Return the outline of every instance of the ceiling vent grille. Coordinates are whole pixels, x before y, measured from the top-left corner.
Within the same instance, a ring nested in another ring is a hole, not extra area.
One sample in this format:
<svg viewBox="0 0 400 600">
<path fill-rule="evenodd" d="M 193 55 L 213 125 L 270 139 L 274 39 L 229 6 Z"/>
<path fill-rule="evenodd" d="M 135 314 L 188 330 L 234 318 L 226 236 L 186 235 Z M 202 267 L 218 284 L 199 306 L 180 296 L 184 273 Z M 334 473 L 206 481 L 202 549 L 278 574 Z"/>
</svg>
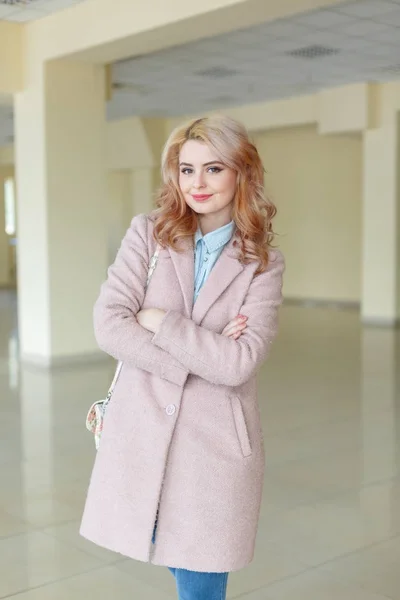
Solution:
<svg viewBox="0 0 400 600">
<path fill-rule="evenodd" d="M 0 4 L 7 5 L 15 6 L 19 6 L 23 7 L 24 6 L 29 5 L 35 2 L 37 0 L 0 0 Z"/>
<path fill-rule="evenodd" d="M 389 65 L 382 68 L 378 70 L 380 72 L 390 74 L 396 76 L 396 75 L 400 75 L 400 63 L 397 64 Z"/>
<path fill-rule="evenodd" d="M 197 72 L 196 75 L 207 78 L 215 80 L 228 78 L 237 75 L 237 71 L 221 66 L 216 66 Z"/>
<path fill-rule="evenodd" d="M 233 104 L 238 101 L 236 100 L 232 96 L 226 95 L 219 95 L 221 96 L 214 97 L 208 100 L 207 99 L 207 104 L 215 106 L 225 106 Z"/>
<path fill-rule="evenodd" d="M 318 59 L 324 57 L 340 53 L 338 49 L 320 45 L 312 45 L 293 50 L 286 53 L 291 56 L 298 58 L 313 59 Z"/>
</svg>

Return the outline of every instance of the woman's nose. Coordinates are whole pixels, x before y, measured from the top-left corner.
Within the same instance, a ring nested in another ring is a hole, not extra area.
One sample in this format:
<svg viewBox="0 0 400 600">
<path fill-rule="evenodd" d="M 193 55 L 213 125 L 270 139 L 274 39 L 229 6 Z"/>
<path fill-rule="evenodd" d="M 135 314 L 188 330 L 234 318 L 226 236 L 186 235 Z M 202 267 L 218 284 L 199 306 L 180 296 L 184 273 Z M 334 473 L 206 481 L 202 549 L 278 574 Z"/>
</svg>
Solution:
<svg viewBox="0 0 400 600">
<path fill-rule="evenodd" d="M 193 184 L 195 188 L 200 188 L 204 187 L 205 183 L 204 181 L 204 177 L 203 173 L 197 173 L 194 178 L 194 182 Z"/>
</svg>

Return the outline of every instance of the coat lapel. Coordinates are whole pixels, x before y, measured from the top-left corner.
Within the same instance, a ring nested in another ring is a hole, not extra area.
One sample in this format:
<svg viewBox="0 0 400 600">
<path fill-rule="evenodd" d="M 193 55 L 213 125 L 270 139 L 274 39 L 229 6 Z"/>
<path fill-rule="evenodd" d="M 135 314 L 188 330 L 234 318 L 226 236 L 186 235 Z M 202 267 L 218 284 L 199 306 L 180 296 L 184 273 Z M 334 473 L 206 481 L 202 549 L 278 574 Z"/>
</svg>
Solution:
<svg viewBox="0 0 400 600">
<path fill-rule="evenodd" d="M 225 247 L 200 291 L 196 302 L 194 304 L 194 281 L 195 277 L 194 266 L 194 249 L 193 242 L 189 239 L 182 241 L 183 252 L 179 252 L 169 248 L 171 257 L 182 291 L 185 307 L 185 316 L 192 319 L 196 324 L 200 324 L 208 311 L 213 304 L 222 294 L 236 277 L 243 271 L 244 267 L 235 256 L 235 251 L 233 245 L 235 236 L 231 236 L 233 237 Z"/>
<path fill-rule="evenodd" d="M 183 294 L 185 307 L 185 316 L 191 318 L 193 308 L 194 292 L 194 249 L 192 240 L 186 239 L 182 241 L 181 247 L 185 250 L 182 252 L 178 252 L 171 248 L 169 250 L 171 257 Z"/>
<path fill-rule="evenodd" d="M 192 320 L 199 325 L 210 308 L 228 287 L 235 278 L 243 271 L 244 267 L 235 256 L 235 251 L 233 246 L 234 236 L 225 247 L 200 291 L 197 300 L 194 304 L 192 315 Z"/>
</svg>

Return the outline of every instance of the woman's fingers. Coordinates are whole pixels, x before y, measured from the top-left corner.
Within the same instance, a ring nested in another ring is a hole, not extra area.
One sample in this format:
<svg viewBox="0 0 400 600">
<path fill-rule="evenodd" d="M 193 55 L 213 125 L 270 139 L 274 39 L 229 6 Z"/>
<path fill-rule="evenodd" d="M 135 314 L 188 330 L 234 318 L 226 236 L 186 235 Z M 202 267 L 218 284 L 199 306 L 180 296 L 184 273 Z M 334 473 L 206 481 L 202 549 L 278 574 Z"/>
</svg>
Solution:
<svg viewBox="0 0 400 600">
<path fill-rule="evenodd" d="M 222 333 L 223 336 L 238 338 L 247 326 L 247 317 L 245 317 L 240 315 L 234 319 L 230 322 L 228 324 L 225 328 Z"/>
<path fill-rule="evenodd" d="M 246 328 L 247 324 L 245 323 L 241 323 L 233 325 L 229 328 L 228 335 L 229 335 L 236 334 L 234 333 L 241 332 Z"/>
</svg>

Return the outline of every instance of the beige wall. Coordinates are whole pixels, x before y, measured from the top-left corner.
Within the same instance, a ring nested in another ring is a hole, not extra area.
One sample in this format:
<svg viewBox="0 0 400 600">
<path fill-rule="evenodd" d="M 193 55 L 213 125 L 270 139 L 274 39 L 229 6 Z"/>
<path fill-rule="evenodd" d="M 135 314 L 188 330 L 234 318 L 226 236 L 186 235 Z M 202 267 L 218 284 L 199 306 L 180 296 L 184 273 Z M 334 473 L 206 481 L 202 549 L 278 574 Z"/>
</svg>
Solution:
<svg viewBox="0 0 400 600">
<path fill-rule="evenodd" d="M 108 245 L 109 251 L 109 263 L 111 264 L 114 260 L 122 239 L 125 234 L 130 222 L 133 217 L 133 204 L 131 196 L 131 190 L 130 171 L 126 170 L 119 170 L 117 171 L 109 171 L 107 175 L 107 188 L 109 215 L 108 229 L 109 233 Z"/>
<path fill-rule="evenodd" d="M 9 167 L 13 167 L 15 162 L 14 155 L 14 146 L 12 145 L 8 145 L 10 146 L 6 146 L 0 147 L 0 167 L 4 167 L 5 166 Z"/>
<path fill-rule="evenodd" d="M 110 265 L 114 260 L 117 252 L 133 217 L 142 212 L 148 212 L 153 209 L 155 194 L 161 183 L 159 168 L 128 169 L 112 170 L 108 171 L 107 176 L 107 192 L 109 216 L 108 221 L 108 239 L 109 261 Z"/>
<path fill-rule="evenodd" d="M 400 314 L 400 157 L 397 155 L 397 163 L 396 167 L 397 173 L 396 183 L 397 205 L 396 225 L 397 233 L 397 263 L 398 267 L 397 272 L 397 304 L 396 308 L 398 317 Z M 397 139 L 400 140 L 400 112 L 397 112 L 396 119 Z"/>
<path fill-rule="evenodd" d="M 24 30 L 21 24 L 9 22 L 0 19 L 0 94 L 4 94 L 11 95 L 21 90 L 23 86 L 23 78 L 24 42 Z"/>
<path fill-rule="evenodd" d="M 362 141 L 360 135 L 320 136 L 314 126 L 304 126 L 269 131 L 256 136 L 256 142 L 262 156 L 267 173 L 266 182 L 278 207 L 275 229 L 281 234 L 276 240 L 286 257 L 287 269 L 285 281 L 285 296 L 289 298 L 324 299 L 346 301 L 361 301 L 361 288 L 362 164 Z"/>
<path fill-rule="evenodd" d="M 142 119 L 135 117 L 134 118 L 112 121 L 107 124 L 106 137 L 107 149 L 107 165 L 108 169 L 115 170 L 151 167 L 156 165 L 151 143 Z"/>
</svg>

